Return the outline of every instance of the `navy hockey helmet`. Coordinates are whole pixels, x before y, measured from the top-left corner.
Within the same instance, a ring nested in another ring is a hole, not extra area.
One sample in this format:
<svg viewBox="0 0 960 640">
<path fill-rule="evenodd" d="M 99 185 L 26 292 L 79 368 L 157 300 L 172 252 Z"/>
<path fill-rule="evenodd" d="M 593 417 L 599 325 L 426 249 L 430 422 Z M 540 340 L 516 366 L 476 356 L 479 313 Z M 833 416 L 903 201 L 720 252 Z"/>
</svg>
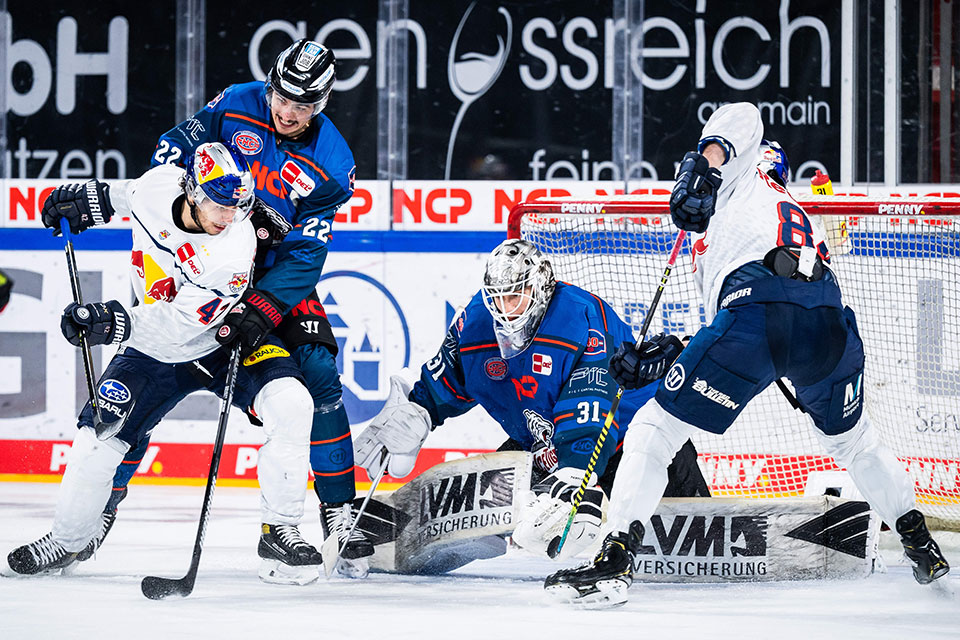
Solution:
<svg viewBox="0 0 960 640">
<path fill-rule="evenodd" d="M 289 100 L 314 105 L 314 115 L 318 114 L 326 105 L 335 80 L 335 56 L 332 50 L 313 40 L 299 39 L 279 55 L 269 73 L 266 82 L 269 97 L 269 89 Z"/>
<path fill-rule="evenodd" d="M 765 173 L 782 186 L 786 187 L 789 180 L 790 166 L 786 154 L 780 145 L 775 141 L 770 141 L 763 139 L 760 146 L 761 156 L 758 166 L 761 171 Z"/>
<path fill-rule="evenodd" d="M 551 264 L 533 244 L 519 239 L 508 239 L 495 248 L 488 259 L 484 276 L 482 292 L 484 304 L 494 319 L 494 329 L 502 356 L 508 358 L 520 354 L 532 341 L 554 293 L 556 282 Z"/>
<path fill-rule="evenodd" d="M 198 206 L 206 199 L 225 207 L 234 207 L 238 210 L 233 222 L 241 221 L 249 217 L 255 198 L 254 181 L 245 157 L 233 145 L 215 142 L 202 144 L 187 158 L 186 171 L 185 191 Z"/>
</svg>

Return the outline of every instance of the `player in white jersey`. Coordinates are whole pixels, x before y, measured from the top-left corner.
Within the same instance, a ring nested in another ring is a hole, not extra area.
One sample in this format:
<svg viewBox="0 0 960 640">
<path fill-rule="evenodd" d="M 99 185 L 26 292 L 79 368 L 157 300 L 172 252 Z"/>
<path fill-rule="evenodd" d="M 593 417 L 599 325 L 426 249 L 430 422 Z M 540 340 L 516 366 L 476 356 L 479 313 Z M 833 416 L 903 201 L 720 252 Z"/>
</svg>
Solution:
<svg viewBox="0 0 960 640">
<path fill-rule="evenodd" d="M 110 186 L 94 179 L 86 184 L 57 187 L 43 206 L 43 223 L 57 230 L 65 217 L 74 233 L 109 221 L 114 214 L 129 216 L 134 225 L 131 275 L 136 301 L 129 310 L 116 300 L 66 307 L 60 323 L 65 339 L 78 346 L 84 336 L 91 345 L 122 344 L 97 384 L 97 412 L 88 401 L 80 415 L 68 465 L 62 482 L 51 533 L 8 554 L 8 574 L 21 575 L 55 572 L 69 567 L 95 550 L 88 547 L 101 530 L 101 512 L 110 495 L 115 469 L 129 449 L 148 436 L 163 416 L 188 394 L 203 389 L 222 394 L 229 353 L 214 340 L 219 322 L 246 289 L 256 249 L 255 233 L 248 218 L 254 203 L 253 177 L 242 154 L 218 142 L 199 146 L 185 170 L 171 165 L 156 167 L 135 180 L 119 181 Z M 303 514 L 313 402 L 289 353 L 270 342 L 244 360 L 236 379 L 233 403 L 242 408 L 251 408 L 262 421 L 267 443 L 260 449 L 258 469 L 261 491 L 262 534 L 258 551 L 263 559 L 260 576 L 268 582 L 303 583 L 318 578 L 319 552 L 301 538 L 297 526 Z"/>
<path fill-rule="evenodd" d="M 820 442 L 837 463 L 848 470 L 858 489 L 883 520 L 897 527 L 918 583 L 926 584 L 946 574 L 949 568 L 915 504 L 913 485 L 902 464 L 880 441 L 863 410 L 864 354 L 853 311 L 842 305 L 839 286 L 829 267 L 829 255 L 822 235 L 813 225 L 782 183 L 760 168 L 763 129 L 759 111 L 750 103 L 735 103 L 719 108 L 705 124 L 697 152 L 685 154 L 670 201 L 672 219 L 679 228 L 695 233 L 694 252 L 697 278 L 710 324 L 697 333 L 661 381 L 655 397 L 636 412 L 624 441 L 624 452 L 612 492 L 608 518 L 609 534 L 592 564 L 548 576 L 544 587 L 562 600 L 591 605 L 625 603 L 641 528 L 655 511 L 667 479 L 666 466 L 696 428 L 722 435 L 751 399 L 774 381 L 785 377 L 793 383 L 800 407 L 811 416 Z M 664 357 L 653 349 L 641 348 L 642 357 L 632 359 L 634 367 Z M 625 363 L 624 353 L 618 352 L 611 361 L 612 372 Z M 629 389 L 629 379 L 617 379 Z"/>
</svg>

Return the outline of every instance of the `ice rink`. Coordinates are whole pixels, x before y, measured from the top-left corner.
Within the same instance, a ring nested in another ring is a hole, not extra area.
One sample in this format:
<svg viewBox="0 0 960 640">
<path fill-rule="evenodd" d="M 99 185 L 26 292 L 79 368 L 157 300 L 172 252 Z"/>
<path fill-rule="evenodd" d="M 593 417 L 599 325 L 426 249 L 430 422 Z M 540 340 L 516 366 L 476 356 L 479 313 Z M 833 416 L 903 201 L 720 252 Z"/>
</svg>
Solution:
<svg viewBox="0 0 960 640">
<path fill-rule="evenodd" d="M 218 488 L 195 590 L 188 598 L 154 602 L 141 595 L 139 582 L 145 574 L 179 578 L 187 571 L 204 487 L 134 486 L 105 545 L 96 558 L 80 565 L 74 575 L 23 579 L 0 578 L 0 637 L 5 639 L 124 637 L 137 638 L 351 638 L 538 639 L 704 638 L 745 640 L 751 638 L 960 638 L 960 547 L 955 534 L 945 540 L 945 553 L 954 566 L 946 582 L 955 593 L 951 598 L 916 584 L 891 540 L 884 543 L 888 572 L 858 581 L 761 583 L 736 585 L 633 585 L 625 607 L 602 611 L 583 611 L 551 603 L 542 589 L 542 578 L 557 566 L 514 551 L 498 559 L 472 563 L 450 575 L 433 579 L 372 573 L 367 580 L 325 579 L 303 587 L 267 585 L 257 578 L 258 496 L 254 489 Z M 50 530 L 58 484 L 0 483 L 0 549 L 4 556 L 14 547 L 34 540 Z M 307 539 L 319 546 L 321 535 L 312 491 L 302 531 Z"/>
</svg>

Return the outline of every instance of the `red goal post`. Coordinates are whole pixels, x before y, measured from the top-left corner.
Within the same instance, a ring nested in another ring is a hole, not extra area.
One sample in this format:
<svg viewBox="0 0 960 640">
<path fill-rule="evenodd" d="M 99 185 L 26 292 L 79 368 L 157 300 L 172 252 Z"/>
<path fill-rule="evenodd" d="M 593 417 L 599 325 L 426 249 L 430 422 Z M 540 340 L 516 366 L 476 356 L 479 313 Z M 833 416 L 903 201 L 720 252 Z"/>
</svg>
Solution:
<svg viewBox="0 0 960 640">
<path fill-rule="evenodd" d="M 911 198 L 848 196 L 799 196 L 798 200 L 815 224 L 823 224 L 832 258 L 831 265 L 841 282 L 845 303 L 855 309 L 867 356 L 864 386 L 866 410 L 883 441 L 898 455 L 914 481 L 919 507 L 942 528 L 960 529 L 960 198 L 929 197 Z M 508 217 L 508 236 L 533 241 L 553 263 L 558 279 L 576 284 L 604 298 L 637 332 L 676 230 L 669 217 L 668 196 L 624 196 L 585 198 L 545 198 L 517 204 Z M 704 473 L 714 496 L 771 497 L 797 496 L 845 481 L 831 458 L 823 455 L 807 417 L 791 409 L 773 385 L 753 400 L 723 438 L 702 431 L 695 439 Z M 693 334 L 705 323 L 702 302 L 692 280 L 691 240 L 686 241 L 650 331 Z"/>
</svg>

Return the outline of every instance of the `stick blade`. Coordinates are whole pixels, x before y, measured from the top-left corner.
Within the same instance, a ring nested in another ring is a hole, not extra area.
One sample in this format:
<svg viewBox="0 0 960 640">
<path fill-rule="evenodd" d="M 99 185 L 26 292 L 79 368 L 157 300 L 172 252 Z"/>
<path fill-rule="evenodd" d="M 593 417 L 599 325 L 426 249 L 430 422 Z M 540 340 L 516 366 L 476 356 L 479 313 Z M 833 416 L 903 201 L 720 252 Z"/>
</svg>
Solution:
<svg viewBox="0 0 960 640">
<path fill-rule="evenodd" d="M 193 581 L 187 577 L 180 579 L 172 579 L 153 576 L 146 576 L 141 583 L 141 588 L 143 595 L 152 600 L 161 600 L 172 596 L 181 597 L 186 597 L 193 591 Z"/>
<path fill-rule="evenodd" d="M 321 546 L 321 552 L 322 562 L 325 576 L 328 580 L 332 575 L 336 567 L 339 557 L 339 550 L 338 545 L 339 539 L 337 535 L 330 534 Z"/>
</svg>

